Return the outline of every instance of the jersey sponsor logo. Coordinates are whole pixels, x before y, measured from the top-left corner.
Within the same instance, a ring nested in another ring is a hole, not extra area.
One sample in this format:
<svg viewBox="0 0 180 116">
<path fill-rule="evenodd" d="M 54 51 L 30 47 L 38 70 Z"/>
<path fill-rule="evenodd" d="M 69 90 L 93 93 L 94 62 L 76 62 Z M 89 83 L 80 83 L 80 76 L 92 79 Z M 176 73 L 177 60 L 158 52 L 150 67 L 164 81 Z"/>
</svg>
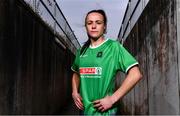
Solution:
<svg viewBox="0 0 180 116">
<path fill-rule="evenodd" d="M 102 73 L 102 68 L 100 67 L 84 67 L 80 68 L 80 74 L 83 75 L 101 75 Z"/>
</svg>

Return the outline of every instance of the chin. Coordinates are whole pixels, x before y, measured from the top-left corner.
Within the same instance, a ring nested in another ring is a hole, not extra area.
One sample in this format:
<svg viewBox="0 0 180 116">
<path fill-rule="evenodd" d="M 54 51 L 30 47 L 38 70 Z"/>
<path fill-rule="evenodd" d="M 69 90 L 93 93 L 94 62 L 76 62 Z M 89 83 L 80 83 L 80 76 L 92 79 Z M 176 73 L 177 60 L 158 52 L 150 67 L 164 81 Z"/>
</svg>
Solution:
<svg viewBox="0 0 180 116">
<path fill-rule="evenodd" d="M 100 37 L 91 37 L 92 40 L 97 41 L 99 38 Z"/>
<path fill-rule="evenodd" d="M 88 37 L 95 41 L 99 39 L 102 35 L 88 35 Z"/>
</svg>

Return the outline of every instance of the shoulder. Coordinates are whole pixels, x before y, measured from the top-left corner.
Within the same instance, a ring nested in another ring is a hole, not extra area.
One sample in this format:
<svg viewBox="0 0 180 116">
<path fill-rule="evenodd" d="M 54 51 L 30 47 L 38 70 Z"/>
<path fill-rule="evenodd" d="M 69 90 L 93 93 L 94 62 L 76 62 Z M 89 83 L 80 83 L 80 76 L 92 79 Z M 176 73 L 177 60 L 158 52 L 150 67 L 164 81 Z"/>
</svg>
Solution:
<svg viewBox="0 0 180 116">
<path fill-rule="evenodd" d="M 79 48 L 77 49 L 75 54 L 77 55 L 75 56 L 80 55 L 81 48 Z"/>
<path fill-rule="evenodd" d="M 109 44 L 113 45 L 112 46 L 112 47 L 119 48 L 120 47 L 121 49 L 122 45 L 119 41 L 111 39 L 108 39 Z"/>
</svg>

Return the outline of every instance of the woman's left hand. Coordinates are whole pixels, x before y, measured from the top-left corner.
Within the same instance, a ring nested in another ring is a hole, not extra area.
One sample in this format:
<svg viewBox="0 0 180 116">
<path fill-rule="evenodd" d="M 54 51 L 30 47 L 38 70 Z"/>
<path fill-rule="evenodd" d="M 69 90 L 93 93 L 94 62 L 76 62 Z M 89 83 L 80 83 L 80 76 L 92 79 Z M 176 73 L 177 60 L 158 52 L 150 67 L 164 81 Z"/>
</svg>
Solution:
<svg viewBox="0 0 180 116">
<path fill-rule="evenodd" d="M 111 97 L 112 96 L 107 96 L 103 98 L 95 101 L 93 102 L 95 109 L 96 107 L 99 111 L 103 112 L 109 109 L 113 106 L 113 101 Z"/>
</svg>

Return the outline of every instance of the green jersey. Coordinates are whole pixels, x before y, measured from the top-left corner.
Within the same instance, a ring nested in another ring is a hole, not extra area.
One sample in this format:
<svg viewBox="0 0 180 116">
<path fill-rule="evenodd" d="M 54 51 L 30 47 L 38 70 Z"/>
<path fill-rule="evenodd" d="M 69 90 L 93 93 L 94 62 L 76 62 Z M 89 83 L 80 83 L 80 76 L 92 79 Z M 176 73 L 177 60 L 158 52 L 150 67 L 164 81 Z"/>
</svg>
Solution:
<svg viewBox="0 0 180 116">
<path fill-rule="evenodd" d="M 72 66 L 72 70 L 80 74 L 80 93 L 83 99 L 84 111 L 85 114 L 102 115 L 115 114 L 115 113 L 117 109 L 116 107 L 112 107 L 112 108 L 104 112 L 101 112 L 94 108 L 92 102 L 98 99 L 101 99 L 108 95 L 112 95 L 114 93 L 115 89 L 115 78 L 117 71 L 121 71 L 127 73 L 129 69 L 133 66 L 138 64 L 138 63 L 135 59 L 119 42 L 109 39 L 107 39 L 100 45 L 95 48 L 91 47 L 87 48 L 86 52 L 84 54 L 80 55 L 80 50 L 77 52 L 75 60 Z"/>
</svg>

